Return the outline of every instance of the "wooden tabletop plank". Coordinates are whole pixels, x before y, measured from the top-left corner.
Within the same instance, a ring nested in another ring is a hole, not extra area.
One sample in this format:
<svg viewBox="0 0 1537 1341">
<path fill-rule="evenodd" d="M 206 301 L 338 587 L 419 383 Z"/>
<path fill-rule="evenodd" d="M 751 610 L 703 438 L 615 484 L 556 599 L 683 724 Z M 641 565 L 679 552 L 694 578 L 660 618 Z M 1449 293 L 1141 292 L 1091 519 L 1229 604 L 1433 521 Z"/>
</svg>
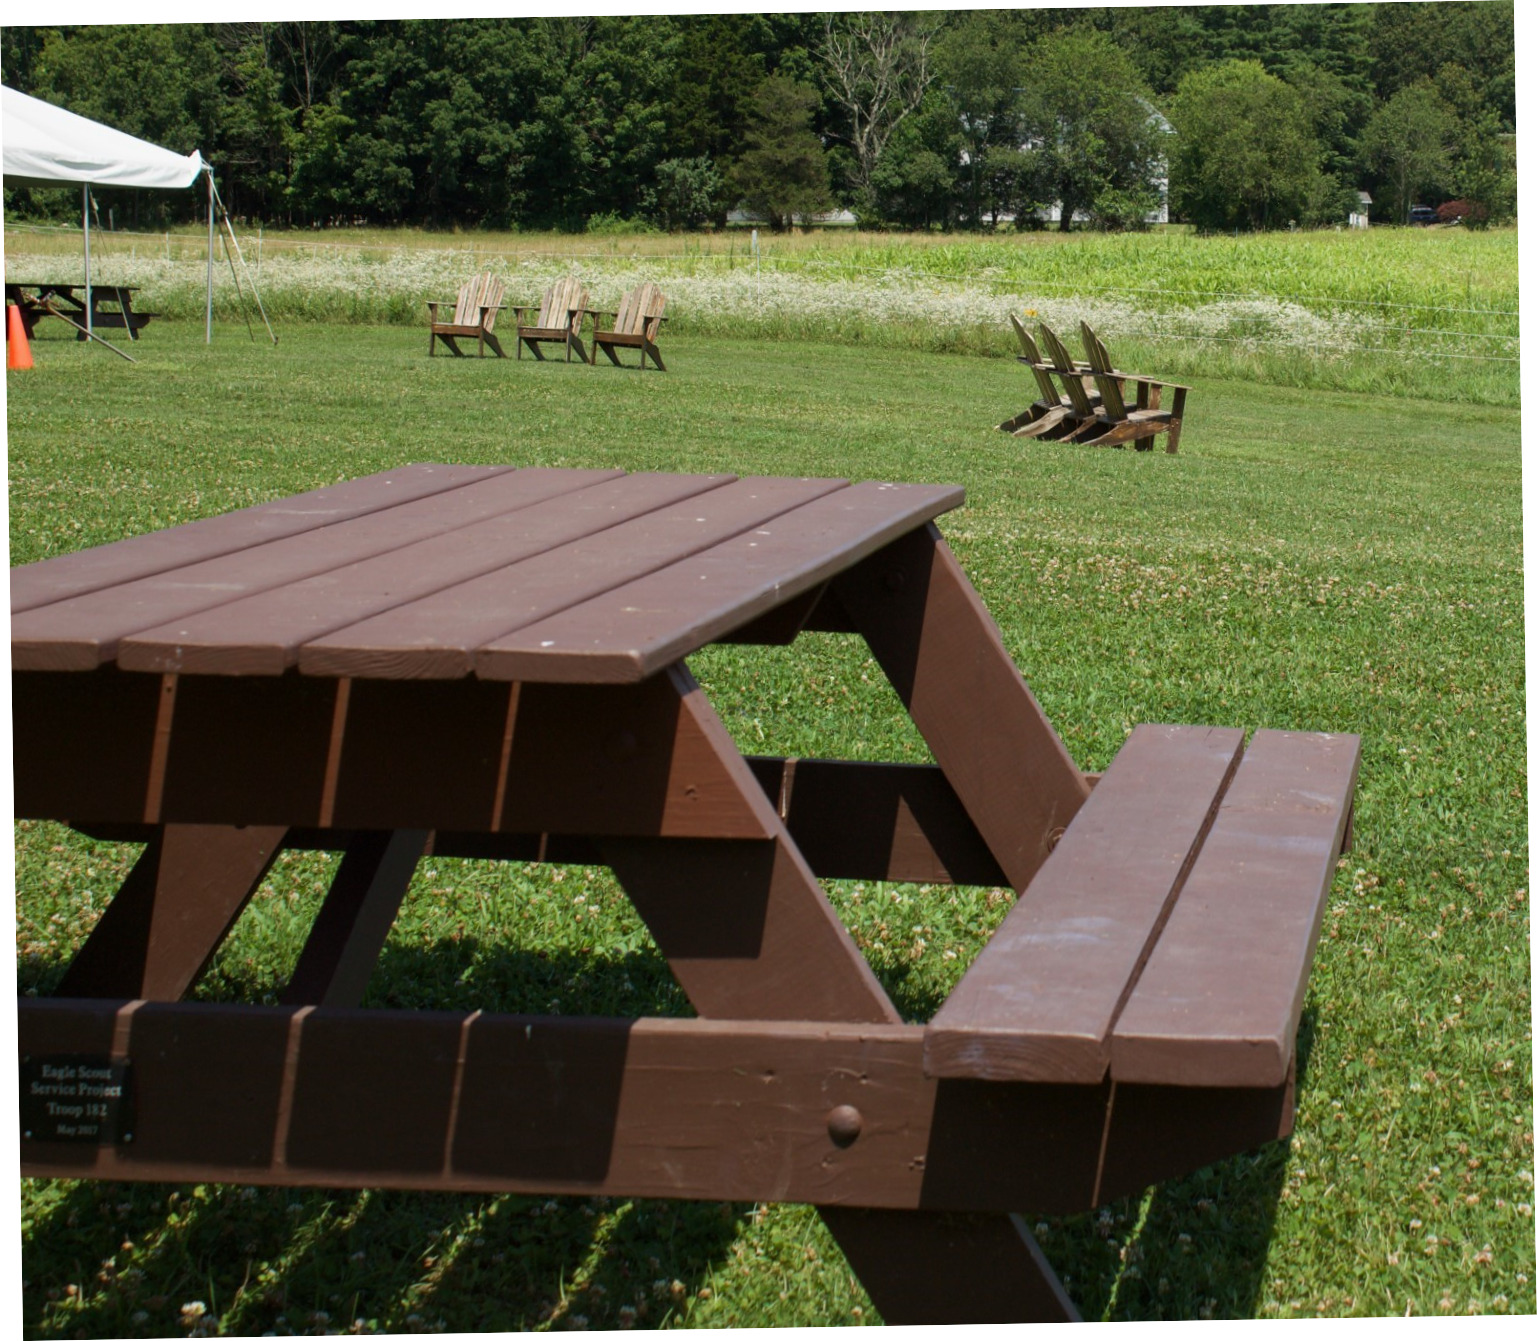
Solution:
<svg viewBox="0 0 1537 1341">
<path fill-rule="evenodd" d="M 11 574 L 11 609 L 13 614 L 230 553 L 458 487 L 478 479 L 507 472 L 513 467 L 414 464 L 290 497 L 13 568 Z"/>
<path fill-rule="evenodd" d="M 401 606 L 303 645 L 299 652 L 299 669 L 306 674 L 376 678 L 456 678 L 472 673 L 475 651 L 492 639 L 598 595 L 618 585 L 765 524 L 778 515 L 826 494 L 848 492 L 845 480 L 747 478 Z"/>
<path fill-rule="evenodd" d="M 475 670 L 483 678 L 554 682 L 627 683 L 639 680 L 812 587 L 964 500 L 964 491 L 957 486 L 864 482 L 815 500 L 675 564 L 489 642 L 476 653 Z"/>
<path fill-rule="evenodd" d="M 1133 731 L 1048 858 L 932 1021 L 925 1040 L 925 1067 L 931 1075 L 984 1079 L 1092 1083 L 1102 1080 L 1108 1066 L 1111 1030 L 1202 842 L 1243 745 L 1240 729 L 1142 725 Z"/>
<path fill-rule="evenodd" d="M 1345 830 L 1359 764 L 1360 742 L 1358 735 L 1257 731 L 1162 935 L 1115 1028 L 1111 1046 L 1111 1075 L 1119 1081 L 1215 1086 L 1271 1086 L 1286 1081 L 1316 939 Z"/>
<path fill-rule="evenodd" d="M 277 674 L 297 662 L 300 645 L 396 607 L 732 482 L 733 475 L 638 474 L 606 479 L 594 472 L 600 483 L 255 595 L 123 639 L 117 662 L 122 669 L 209 674 Z"/>
<path fill-rule="evenodd" d="M 88 670 L 113 659 L 120 638 L 186 615 L 317 574 L 567 492 L 621 473 L 532 468 L 494 473 L 450 489 L 387 508 L 22 612 L 12 618 L 12 663 L 17 670 Z"/>
</svg>

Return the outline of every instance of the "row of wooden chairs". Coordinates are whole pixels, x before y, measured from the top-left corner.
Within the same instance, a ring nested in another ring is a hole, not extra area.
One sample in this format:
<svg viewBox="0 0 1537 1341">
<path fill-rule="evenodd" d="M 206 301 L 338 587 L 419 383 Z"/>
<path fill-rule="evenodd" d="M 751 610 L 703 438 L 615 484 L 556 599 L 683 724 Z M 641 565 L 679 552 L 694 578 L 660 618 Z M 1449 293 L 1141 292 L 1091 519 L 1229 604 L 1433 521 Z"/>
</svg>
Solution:
<svg viewBox="0 0 1537 1341">
<path fill-rule="evenodd" d="M 638 349 L 643 370 L 649 357 L 658 370 L 666 370 L 656 344 L 666 298 L 654 283 L 646 282 L 624 295 L 616 312 L 590 309 L 588 292 L 578 279 L 565 278 L 548 288 L 539 305 L 512 305 L 516 327 L 516 352 L 520 359 L 525 346 L 542 362 L 541 344 L 563 345 L 568 363 L 573 352 L 580 361 L 594 363 L 600 348 L 615 366 L 623 366 L 616 351 L 625 348 Z M 488 346 L 497 357 L 506 357 L 494 329 L 497 313 L 503 309 L 504 283 L 488 271 L 472 279 L 459 291 L 451 320 L 439 319 L 446 302 L 429 301 L 430 323 L 429 356 L 440 339 L 455 356 L 462 356 L 457 339 L 475 339 L 480 357 Z M 593 324 L 591 357 L 582 341 L 582 326 L 590 316 Z"/>
<path fill-rule="evenodd" d="M 1039 346 L 1017 317 L 1010 316 L 1021 350 L 1018 360 L 1032 370 L 1040 397 L 1026 410 L 998 426 L 1015 436 L 1077 442 L 1089 445 L 1122 445 L 1131 442 L 1141 451 L 1151 447 L 1156 434 L 1167 433 L 1167 452 L 1177 452 L 1188 386 L 1116 369 L 1102 341 L 1085 321 L 1079 326 L 1088 360 L 1074 360 L 1058 336 L 1044 323 L 1038 324 Z M 1173 406 L 1165 408 L 1161 400 L 1165 389 L 1173 392 Z M 1134 389 L 1135 404 L 1127 405 L 1128 389 Z"/>
</svg>

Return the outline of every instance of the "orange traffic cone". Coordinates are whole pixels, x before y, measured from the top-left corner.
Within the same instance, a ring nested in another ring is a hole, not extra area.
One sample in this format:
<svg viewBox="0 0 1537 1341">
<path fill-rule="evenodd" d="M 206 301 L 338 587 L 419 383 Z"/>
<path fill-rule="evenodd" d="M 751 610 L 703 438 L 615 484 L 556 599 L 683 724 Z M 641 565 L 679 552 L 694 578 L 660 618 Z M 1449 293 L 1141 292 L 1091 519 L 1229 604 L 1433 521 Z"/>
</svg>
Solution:
<svg viewBox="0 0 1537 1341">
<path fill-rule="evenodd" d="M 32 369 L 33 362 L 20 309 L 14 304 L 7 304 L 7 369 Z"/>
</svg>

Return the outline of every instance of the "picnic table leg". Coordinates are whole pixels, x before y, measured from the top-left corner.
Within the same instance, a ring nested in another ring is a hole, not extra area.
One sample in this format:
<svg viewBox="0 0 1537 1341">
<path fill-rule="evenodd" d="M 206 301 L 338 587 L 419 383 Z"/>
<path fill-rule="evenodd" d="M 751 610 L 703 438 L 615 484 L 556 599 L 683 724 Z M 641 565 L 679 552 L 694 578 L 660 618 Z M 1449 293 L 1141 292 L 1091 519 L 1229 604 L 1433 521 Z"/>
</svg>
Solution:
<svg viewBox="0 0 1537 1341">
<path fill-rule="evenodd" d="M 284 1005 L 357 1006 L 361 1001 L 369 979 L 429 837 L 428 830 L 366 831 L 354 837 L 348 846 L 300 956 L 293 975 L 281 998 Z"/>
<path fill-rule="evenodd" d="M 1010 658 L 996 625 L 932 522 L 886 547 L 838 579 L 832 589 L 854 625 L 863 636 L 1016 892 L 1022 891 L 1088 794 L 1089 787 Z"/>
<path fill-rule="evenodd" d="M 685 669 L 677 665 L 665 674 L 695 730 L 736 792 L 735 803 L 754 812 L 767 841 L 666 838 L 604 838 L 600 844 L 603 855 L 650 930 L 690 1000 L 702 1016 L 750 1019 L 803 1019 L 900 1023 L 900 1018 L 721 721 Z"/>
<path fill-rule="evenodd" d="M 823 1207 L 818 1210 L 887 1325 L 1079 1321 L 1083 1320 L 1019 1215 L 964 1214 Z"/>
<path fill-rule="evenodd" d="M 77 955 L 54 994 L 60 997 L 116 997 L 178 1001 L 201 973 L 278 856 L 286 826 L 227 826 L 168 824 L 159 828 Z"/>
<path fill-rule="evenodd" d="M 685 839 L 603 839 L 603 854 L 650 929 L 697 1012 L 704 1018 L 901 1022 L 899 1017 L 713 710 L 680 666 L 669 673 L 680 694 L 680 710 L 690 713 L 724 769 L 740 779 L 741 801 L 759 809 L 772 837 L 768 842 Z M 888 1323 L 1068 1320 L 1078 1315 L 1024 1225 L 1006 1214 L 941 1215 L 922 1211 L 881 1211 L 820 1207 L 819 1212 Z"/>
</svg>

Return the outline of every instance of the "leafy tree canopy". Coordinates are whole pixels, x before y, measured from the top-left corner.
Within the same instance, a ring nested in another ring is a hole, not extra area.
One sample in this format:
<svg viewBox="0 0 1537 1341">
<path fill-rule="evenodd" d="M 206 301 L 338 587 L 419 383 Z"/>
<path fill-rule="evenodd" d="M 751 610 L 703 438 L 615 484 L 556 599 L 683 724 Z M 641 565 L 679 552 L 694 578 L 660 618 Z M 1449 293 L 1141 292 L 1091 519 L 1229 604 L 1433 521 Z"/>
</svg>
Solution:
<svg viewBox="0 0 1537 1341">
<path fill-rule="evenodd" d="M 1317 175 L 1320 147 L 1302 94 L 1254 61 L 1231 60 L 1189 72 L 1181 81 L 1170 111 L 1176 128 L 1170 165 L 1171 207 L 1204 229 L 1260 228 L 1297 219 Z"/>
<path fill-rule="evenodd" d="M 1155 204 L 1166 133 L 1128 54 L 1103 33 L 1081 28 L 1037 39 L 1026 56 L 1022 123 L 1033 158 L 1033 196 L 1038 207 L 1060 204 L 1060 230 L 1068 231 L 1074 214 L 1080 211 L 1101 222 L 1125 223 L 1147 211 Z"/>
<path fill-rule="evenodd" d="M 1154 109 L 1169 114 L 1187 79 L 1241 61 L 1297 93 L 1318 148 L 1315 172 L 1298 200 L 1298 177 L 1283 154 L 1267 205 L 1247 192 L 1238 219 L 1252 226 L 1340 217 L 1344 196 L 1364 187 L 1399 214 L 1417 190 L 1430 204 L 1475 194 L 1513 210 L 1514 53 L 1512 0 L 1456 0 L 1446 3 L 1118 6 L 1104 8 L 345 21 L 0 27 L 0 56 L 7 84 L 182 152 L 198 147 L 214 164 L 232 212 L 279 223 L 401 222 L 443 227 L 583 227 L 596 215 L 680 227 L 720 218 L 768 163 L 757 96 L 771 77 L 815 92 L 796 125 L 814 138 L 831 195 L 871 225 L 986 227 L 1061 203 L 1099 227 L 1133 223 L 1158 200 L 1163 148 Z M 199 207 L 193 197 L 102 191 L 100 205 L 126 219 L 186 216 Z M 1250 78 L 1254 117 L 1285 105 L 1281 124 L 1226 128 L 1241 142 L 1299 138 L 1284 92 Z M 12 213 L 74 216 L 80 193 L 6 188 Z M 1399 153 L 1410 125 L 1438 120 L 1429 102 L 1440 101 L 1439 149 Z M 1413 118 L 1395 99 L 1415 88 Z"/>
<path fill-rule="evenodd" d="M 826 152 L 812 128 L 812 116 L 821 103 L 816 90 L 783 76 L 772 76 L 761 83 L 751 99 L 745 152 L 736 165 L 734 180 L 748 209 L 764 216 L 774 230 L 784 229 L 794 218 L 825 210 L 831 203 Z"/>
</svg>

